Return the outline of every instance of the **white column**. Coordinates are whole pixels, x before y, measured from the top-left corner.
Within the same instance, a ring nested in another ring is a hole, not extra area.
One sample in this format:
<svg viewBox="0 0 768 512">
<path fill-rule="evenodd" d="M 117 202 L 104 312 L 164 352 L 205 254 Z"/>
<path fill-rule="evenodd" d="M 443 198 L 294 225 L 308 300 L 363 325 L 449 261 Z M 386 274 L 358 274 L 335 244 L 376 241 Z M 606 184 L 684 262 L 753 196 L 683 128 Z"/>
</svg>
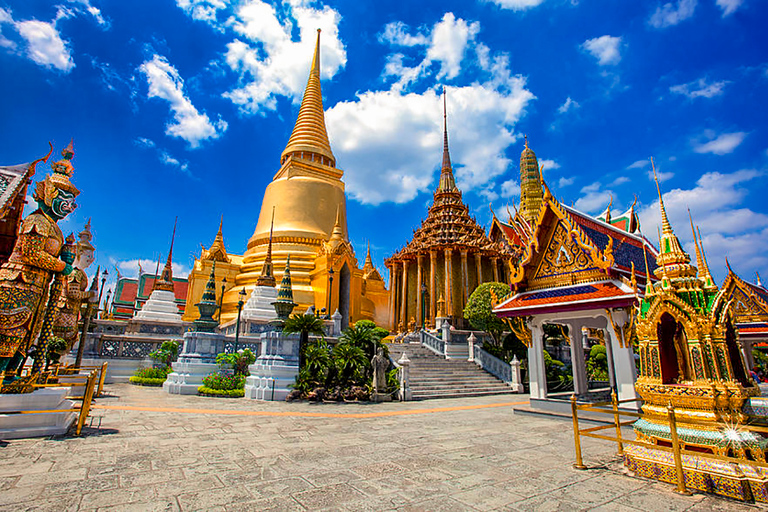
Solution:
<svg viewBox="0 0 768 512">
<path fill-rule="evenodd" d="M 529 376 L 530 398 L 535 399 L 547 399 L 547 388 L 545 364 L 543 353 L 544 349 L 543 342 L 543 330 L 541 324 L 537 323 L 530 323 L 531 337 L 531 345 L 528 349 L 528 368 Z"/>
<path fill-rule="evenodd" d="M 740 342 L 744 361 L 747 367 L 747 372 L 751 371 L 754 367 L 753 344 L 752 340 L 740 339 Z"/>
<path fill-rule="evenodd" d="M 613 368 L 618 398 L 620 400 L 637 399 L 634 385 L 637 377 L 634 354 L 633 348 L 629 342 L 621 344 L 628 345 L 622 348 L 613 331 L 609 321 L 606 331 L 606 344 L 607 356 L 609 359 L 609 368 Z M 617 325 L 623 325 L 628 320 L 625 312 L 621 312 L 613 311 L 613 318 Z M 636 408 L 636 404 L 630 403 L 622 404 L 622 407 L 631 408 Z M 611 351 L 607 352 L 610 345 Z"/>
<path fill-rule="evenodd" d="M 586 373 L 584 351 L 582 347 L 582 327 L 580 323 L 575 322 L 568 325 L 570 345 L 571 361 L 573 379 L 574 387 L 574 391 L 577 396 L 584 396 L 588 391 L 588 381 Z"/>
</svg>

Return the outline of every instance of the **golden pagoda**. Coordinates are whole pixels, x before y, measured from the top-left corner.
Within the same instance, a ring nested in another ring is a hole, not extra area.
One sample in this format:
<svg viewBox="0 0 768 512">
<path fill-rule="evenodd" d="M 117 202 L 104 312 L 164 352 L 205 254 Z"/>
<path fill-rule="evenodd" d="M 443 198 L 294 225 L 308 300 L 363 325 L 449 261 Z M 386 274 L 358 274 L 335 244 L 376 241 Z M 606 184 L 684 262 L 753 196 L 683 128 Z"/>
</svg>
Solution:
<svg viewBox="0 0 768 512">
<path fill-rule="evenodd" d="M 525 146 L 520 158 L 520 181 L 521 199 L 520 197 L 521 208 L 520 213 L 529 226 L 533 226 L 538 218 L 540 210 L 544 200 L 544 192 L 542 184 L 542 176 L 535 153 L 529 148 L 527 136 L 525 136 Z"/>
<path fill-rule="evenodd" d="M 452 319 L 455 326 L 463 323 L 463 310 L 471 293 L 479 285 L 485 282 L 508 281 L 508 262 L 513 253 L 509 246 L 491 241 L 486 235 L 482 227 L 469 214 L 469 208 L 462 202 L 462 193 L 456 186 L 449 153 L 444 90 L 444 146 L 440 178 L 429 213 L 408 244 L 384 261 L 390 272 L 390 288 L 391 298 L 389 311 L 390 327 L 401 333 L 410 325 L 433 325 L 439 311 L 438 304 L 442 298 L 445 304 L 444 314 Z"/>
<path fill-rule="evenodd" d="M 342 316 L 342 325 L 362 319 L 368 319 L 385 324 L 388 294 L 378 273 L 366 273 L 360 269 L 348 236 L 347 227 L 345 185 L 342 181 L 343 171 L 337 168 L 326 130 L 320 79 L 320 33 L 318 29 L 317 41 L 307 84 L 295 126 L 281 157 L 280 167 L 265 191 L 257 224 L 241 262 L 237 256 L 227 255 L 231 263 L 237 266 L 237 274 L 227 272 L 227 284 L 221 312 L 221 324 L 236 319 L 240 290 L 251 292 L 258 282 L 265 264 L 271 265 L 276 277 L 283 272 L 289 255 L 296 312 L 301 312 L 314 305 L 318 311 L 324 308 L 329 314 L 338 309 Z M 197 303 L 204 287 L 209 269 L 196 261 L 194 275 L 202 281 L 200 285 L 190 284 L 189 304 Z M 194 308 L 189 308 L 190 314 L 195 315 Z"/>
</svg>

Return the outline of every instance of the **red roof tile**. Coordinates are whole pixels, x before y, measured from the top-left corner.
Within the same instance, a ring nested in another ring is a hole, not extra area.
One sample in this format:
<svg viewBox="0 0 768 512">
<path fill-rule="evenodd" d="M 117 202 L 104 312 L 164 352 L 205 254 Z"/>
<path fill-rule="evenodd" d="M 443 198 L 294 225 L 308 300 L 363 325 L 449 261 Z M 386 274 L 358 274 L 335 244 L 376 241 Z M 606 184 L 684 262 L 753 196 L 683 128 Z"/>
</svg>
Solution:
<svg viewBox="0 0 768 512">
<path fill-rule="evenodd" d="M 634 292 L 618 285 L 616 281 L 604 281 L 600 282 L 530 291 L 519 293 L 508 299 L 494 309 L 495 313 L 500 316 L 516 316 L 537 314 L 547 312 L 554 312 L 578 310 L 601 309 L 608 307 L 618 307 L 627 306 L 634 303 L 636 299 Z"/>
</svg>

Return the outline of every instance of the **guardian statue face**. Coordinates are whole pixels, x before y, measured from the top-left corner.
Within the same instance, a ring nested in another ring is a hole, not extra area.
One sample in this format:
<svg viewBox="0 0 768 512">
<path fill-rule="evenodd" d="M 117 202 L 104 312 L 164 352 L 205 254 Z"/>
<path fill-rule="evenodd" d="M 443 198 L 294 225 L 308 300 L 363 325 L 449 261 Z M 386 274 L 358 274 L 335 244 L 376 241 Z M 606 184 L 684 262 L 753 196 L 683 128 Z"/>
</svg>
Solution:
<svg viewBox="0 0 768 512">
<path fill-rule="evenodd" d="M 59 189 L 58 193 L 52 201 L 50 209 L 53 214 L 52 216 L 57 220 L 63 219 L 65 217 L 70 213 L 75 210 L 77 206 L 75 202 L 75 195 L 68 191 Z"/>
</svg>

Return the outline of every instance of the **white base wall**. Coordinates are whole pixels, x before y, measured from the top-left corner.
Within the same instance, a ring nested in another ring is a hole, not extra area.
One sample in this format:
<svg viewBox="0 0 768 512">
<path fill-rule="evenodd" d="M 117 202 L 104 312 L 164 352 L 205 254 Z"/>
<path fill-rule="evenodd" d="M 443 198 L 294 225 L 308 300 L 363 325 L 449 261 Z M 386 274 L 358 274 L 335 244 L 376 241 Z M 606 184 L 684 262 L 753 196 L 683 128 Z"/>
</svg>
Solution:
<svg viewBox="0 0 768 512">
<path fill-rule="evenodd" d="M 263 356 L 258 358 L 257 362 L 249 367 L 250 376 L 246 378 L 245 393 L 245 398 L 267 401 L 284 401 L 286 397 L 292 390 L 290 386 L 294 384 L 299 371 L 297 363 L 287 362 L 282 356 Z"/>
<path fill-rule="evenodd" d="M 212 373 L 216 373 L 220 368 L 219 364 L 211 363 L 200 363 L 180 362 L 178 361 L 172 364 L 173 372 L 169 374 L 167 379 L 163 384 L 163 390 L 167 393 L 171 394 L 192 395 L 197 395 L 199 386 L 201 386 L 205 377 Z"/>
<path fill-rule="evenodd" d="M 0 439 L 12 439 L 58 435 L 65 434 L 76 419 L 78 413 L 71 411 L 58 413 L 36 414 L 2 414 L 3 411 L 22 411 L 72 409 L 74 401 L 65 399 L 69 394 L 72 388 L 66 387 L 42 388 L 28 394 L 0 394 Z"/>
</svg>

